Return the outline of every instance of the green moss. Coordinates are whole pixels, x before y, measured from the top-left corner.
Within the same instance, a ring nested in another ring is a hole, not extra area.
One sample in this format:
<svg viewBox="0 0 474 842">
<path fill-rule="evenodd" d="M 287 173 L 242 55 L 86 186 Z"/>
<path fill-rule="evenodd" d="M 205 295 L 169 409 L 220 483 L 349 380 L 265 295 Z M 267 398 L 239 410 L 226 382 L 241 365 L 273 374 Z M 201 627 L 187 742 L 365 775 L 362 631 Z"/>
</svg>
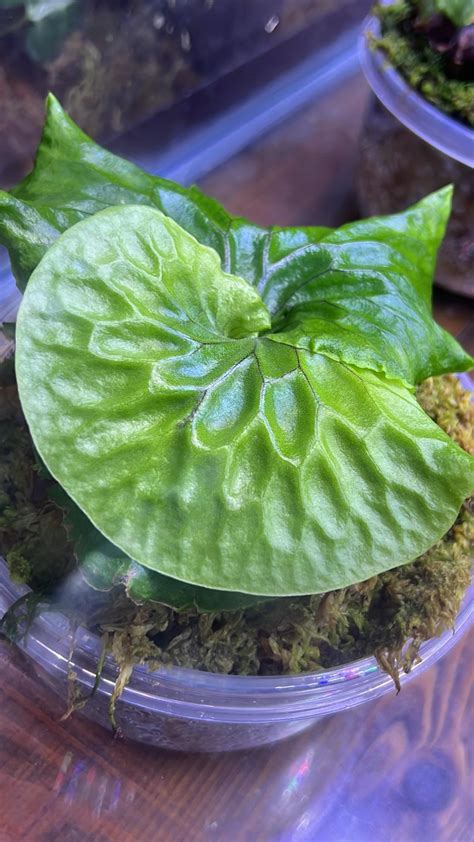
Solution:
<svg viewBox="0 0 474 842">
<path fill-rule="evenodd" d="M 448 56 L 433 49 L 425 33 L 416 28 L 415 23 L 419 18 L 421 5 L 417 0 L 404 0 L 389 6 L 376 5 L 373 10 L 380 20 L 382 33 L 380 38 L 373 39 L 373 46 L 382 49 L 390 62 L 404 77 L 410 86 L 419 91 L 430 102 L 443 111 L 454 116 L 474 127 L 474 82 L 451 76 Z"/>
<path fill-rule="evenodd" d="M 14 581 L 28 583 L 32 589 L 47 593 L 54 587 L 73 566 L 73 559 L 65 530 L 62 525 L 62 514 L 49 498 L 49 492 L 52 482 L 43 478 L 36 465 L 32 442 L 20 409 L 14 378 L 13 364 L 11 359 L 0 365 L 0 554 L 7 560 Z"/>
</svg>

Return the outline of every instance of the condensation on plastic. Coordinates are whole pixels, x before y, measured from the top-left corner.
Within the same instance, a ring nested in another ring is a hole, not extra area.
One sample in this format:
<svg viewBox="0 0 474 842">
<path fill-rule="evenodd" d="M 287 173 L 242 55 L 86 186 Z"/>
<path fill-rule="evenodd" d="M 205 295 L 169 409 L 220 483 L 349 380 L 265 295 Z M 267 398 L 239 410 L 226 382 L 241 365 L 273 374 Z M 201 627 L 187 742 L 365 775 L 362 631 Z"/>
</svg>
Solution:
<svg viewBox="0 0 474 842">
<path fill-rule="evenodd" d="M 145 666 L 137 666 L 117 705 L 117 721 L 124 737 L 169 749 L 185 751 L 225 751 L 249 748 L 277 741 L 303 730 L 322 717 L 352 708 L 395 691 L 392 679 L 379 668 L 374 658 L 367 658 L 327 671 L 301 675 L 275 677 L 231 676 L 173 667 L 150 672 Z M 37 617 L 26 636 L 17 643 L 33 665 L 38 676 L 66 702 L 68 694 L 68 673 L 70 666 L 76 676 L 77 685 L 83 696 L 92 693 L 101 647 L 100 638 L 82 628 L 73 633 L 69 620 L 62 614 L 44 611 Z M 421 659 L 408 675 L 401 674 L 401 686 L 425 670 L 450 650 L 474 619 L 474 585 L 467 594 L 453 630 L 427 642 L 421 649 Z M 83 715 L 110 729 L 109 704 L 117 674 L 113 660 L 107 658 L 97 691 L 84 707 Z M 11 582 L 5 562 L 0 558 L 0 617 L 29 589 Z M 19 298 L 10 280 L 0 286 L 0 320 L 14 317 Z M 460 375 L 464 387 L 474 389 L 469 375 Z"/>
<path fill-rule="evenodd" d="M 474 131 L 459 121 L 449 116 L 431 104 L 409 86 L 402 77 L 388 62 L 387 58 L 382 51 L 370 49 L 369 42 L 371 36 L 380 36 L 380 24 L 376 18 L 370 16 L 365 20 L 359 43 L 359 54 L 361 66 L 368 82 L 377 97 L 394 116 L 409 129 L 429 144 L 448 156 L 470 167 L 474 167 Z"/>
</svg>

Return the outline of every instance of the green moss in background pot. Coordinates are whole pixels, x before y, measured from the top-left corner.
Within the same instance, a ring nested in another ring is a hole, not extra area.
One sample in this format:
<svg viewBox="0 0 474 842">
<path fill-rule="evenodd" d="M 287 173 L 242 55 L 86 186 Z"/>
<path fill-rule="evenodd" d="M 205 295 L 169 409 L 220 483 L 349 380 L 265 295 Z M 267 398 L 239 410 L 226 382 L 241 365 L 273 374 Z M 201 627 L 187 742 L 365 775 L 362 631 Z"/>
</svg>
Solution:
<svg viewBox="0 0 474 842">
<path fill-rule="evenodd" d="M 458 0 L 402 0 L 389 5 L 375 4 L 374 11 L 381 23 L 381 37 L 374 40 L 374 45 L 384 51 L 393 66 L 400 71 L 411 87 L 421 92 L 424 97 L 443 111 L 456 117 L 469 125 L 474 126 L 474 3 L 470 0 Z"/>
<path fill-rule="evenodd" d="M 435 280 L 438 285 L 470 297 L 474 297 L 474 179 L 472 169 L 443 154 L 404 126 L 375 99 L 368 108 L 360 145 L 360 163 L 357 176 L 357 191 L 361 214 L 384 214 L 399 211 L 409 202 L 416 202 L 429 192 L 451 182 L 455 187 L 452 213 L 439 255 Z M 472 2 L 449 3 L 409 1 L 386 5 L 378 4 L 373 8 L 381 23 L 382 37 L 374 40 L 373 46 L 383 50 L 389 62 L 404 76 L 409 85 L 442 111 L 470 126 L 474 120 L 474 76 L 473 51 L 474 25 L 471 21 L 474 11 Z"/>
</svg>

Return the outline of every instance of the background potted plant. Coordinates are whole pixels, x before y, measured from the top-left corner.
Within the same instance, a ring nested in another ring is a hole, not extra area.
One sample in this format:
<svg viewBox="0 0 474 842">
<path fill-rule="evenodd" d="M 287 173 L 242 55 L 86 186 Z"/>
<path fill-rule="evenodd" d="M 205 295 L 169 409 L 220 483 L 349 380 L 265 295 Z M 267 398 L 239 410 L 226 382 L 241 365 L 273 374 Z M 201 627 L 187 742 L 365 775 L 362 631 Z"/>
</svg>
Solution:
<svg viewBox="0 0 474 842">
<path fill-rule="evenodd" d="M 444 243 L 441 249 L 436 278 L 439 284 L 459 293 L 470 296 L 474 294 L 473 258 L 474 254 L 474 192 L 472 170 L 474 163 L 474 82 L 473 59 L 474 7 L 471 1 L 452 3 L 444 0 L 376 3 L 364 27 L 360 53 L 365 74 L 377 98 L 368 114 L 362 141 L 358 190 L 362 213 L 386 213 L 401 209 L 406 201 L 416 201 L 427 192 L 450 182 L 456 185 L 453 211 Z"/>
</svg>

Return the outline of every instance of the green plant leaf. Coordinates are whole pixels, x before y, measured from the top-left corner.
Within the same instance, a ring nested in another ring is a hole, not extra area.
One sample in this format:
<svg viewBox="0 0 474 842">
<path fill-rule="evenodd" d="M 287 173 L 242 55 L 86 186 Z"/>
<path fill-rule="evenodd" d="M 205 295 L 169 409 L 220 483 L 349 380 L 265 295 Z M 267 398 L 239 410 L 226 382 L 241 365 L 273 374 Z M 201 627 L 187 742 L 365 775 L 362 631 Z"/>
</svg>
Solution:
<svg viewBox="0 0 474 842">
<path fill-rule="evenodd" d="M 96 590 L 107 591 L 122 584 L 130 598 L 137 603 L 150 602 L 159 602 L 179 611 L 196 608 L 202 612 L 210 612 L 226 610 L 240 610 L 262 602 L 262 598 L 244 594 L 213 590 L 197 587 L 160 574 L 135 562 L 104 537 L 92 524 L 81 510 L 77 507 L 60 486 L 56 486 L 54 499 L 65 511 L 65 523 L 74 546 L 74 550 L 81 573 L 88 584 Z"/>
<path fill-rule="evenodd" d="M 388 6 L 378 2 L 375 8 L 376 12 L 378 7 L 386 15 L 392 14 L 396 18 L 399 14 L 400 20 L 404 20 L 416 12 L 417 16 L 421 19 L 428 19 L 438 13 L 445 15 L 448 18 L 458 27 L 462 27 L 470 23 L 474 22 L 474 0 L 417 0 L 415 4 L 393 3 L 393 13 L 388 4 Z"/>
<path fill-rule="evenodd" d="M 474 22 L 474 0 L 435 0 L 435 5 L 438 11 L 443 13 L 457 26 L 462 27 Z"/>
<path fill-rule="evenodd" d="M 232 219 L 221 206 L 194 188 L 188 189 L 146 173 L 94 144 L 67 116 L 54 98 L 50 95 L 44 132 L 33 172 L 11 193 L 0 193 L 0 242 L 7 246 L 19 285 L 23 289 L 31 272 L 60 233 L 83 218 L 112 205 L 141 204 L 157 207 L 203 244 L 217 250 L 223 270 L 241 276 L 256 287 L 271 314 L 275 329 L 295 331 L 292 338 L 303 348 L 318 350 L 350 363 L 385 373 L 388 377 L 411 386 L 432 375 L 469 369 L 472 360 L 452 338 L 432 321 L 430 309 L 431 288 L 436 256 L 450 211 L 451 188 L 442 189 L 401 214 L 352 223 L 334 231 L 327 228 L 261 228 L 241 219 Z M 344 354 L 338 339 L 344 335 Z"/>
<path fill-rule="evenodd" d="M 408 389 L 372 371 L 355 366 L 326 354 L 307 351 L 292 344 L 291 329 L 282 343 L 280 333 L 271 332 L 269 313 L 257 291 L 245 281 L 222 271 L 219 258 L 159 211 L 144 207 L 130 206 L 105 210 L 71 228 L 51 247 L 31 277 L 18 316 L 16 366 L 21 400 L 36 447 L 52 474 L 102 534 L 137 563 L 169 577 L 206 588 L 268 596 L 324 592 L 352 584 L 417 557 L 447 531 L 474 482 L 473 461 L 425 415 Z"/>
<path fill-rule="evenodd" d="M 467 370 L 472 364 L 472 359 L 451 336 L 432 320 L 430 303 L 431 287 L 426 280 L 434 270 L 430 260 L 418 253 L 418 231 L 423 230 L 427 240 L 438 244 L 449 214 L 451 191 L 448 187 L 433 194 L 401 214 L 351 223 L 324 235 L 316 247 L 305 246 L 303 257 L 296 266 L 295 252 L 291 256 L 290 278 L 285 277 L 286 263 L 284 259 L 280 270 L 274 269 L 270 285 L 262 288 L 262 296 L 279 328 L 279 340 L 313 351 L 319 351 L 354 365 L 379 371 L 410 386 L 436 374 L 457 370 Z"/>
</svg>

